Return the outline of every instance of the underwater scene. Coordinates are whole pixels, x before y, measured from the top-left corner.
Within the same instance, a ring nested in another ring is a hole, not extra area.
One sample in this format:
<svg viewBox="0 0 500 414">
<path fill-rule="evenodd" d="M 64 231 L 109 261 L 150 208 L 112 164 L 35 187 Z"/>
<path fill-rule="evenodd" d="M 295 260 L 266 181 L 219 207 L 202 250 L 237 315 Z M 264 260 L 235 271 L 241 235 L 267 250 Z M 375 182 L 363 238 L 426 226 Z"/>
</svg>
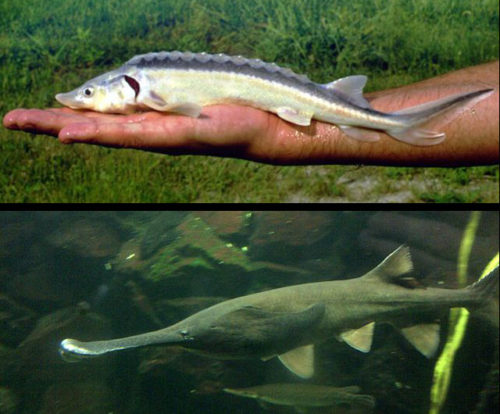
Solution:
<svg viewBox="0 0 500 414">
<path fill-rule="evenodd" d="M 104 211 L 0 211 L 0 414 L 279 413 L 357 413 L 498 413 L 499 383 L 498 269 L 499 215 L 494 211 Z"/>
</svg>

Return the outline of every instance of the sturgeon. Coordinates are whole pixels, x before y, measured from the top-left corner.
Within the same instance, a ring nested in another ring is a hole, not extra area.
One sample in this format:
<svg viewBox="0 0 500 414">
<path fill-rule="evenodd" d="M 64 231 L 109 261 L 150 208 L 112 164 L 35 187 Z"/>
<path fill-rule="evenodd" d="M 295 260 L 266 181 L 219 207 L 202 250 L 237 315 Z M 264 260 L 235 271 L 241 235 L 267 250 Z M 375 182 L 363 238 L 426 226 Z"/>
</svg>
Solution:
<svg viewBox="0 0 500 414">
<path fill-rule="evenodd" d="M 122 66 L 88 81 L 73 91 L 57 94 L 56 99 L 62 104 L 74 109 L 86 109 L 109 113 L 130 113 L 143 110 L 152 110 L 177 113 L 198 118 L 204 106 L 217 104 L 232 103 L 247 105 L 275 113 L 281 118 L 296 125 L 308 126 L 313 118 L 325 122 L 335 124 L 348 136 L 361 141 L 375 142 L 379 139 L 378 131 L 382 131 L 396 139 L 414 145 L 425 146 L 439 144 L 445 139 L 445 134 L 421 127 L 435 117 L 454 108 L 458 109 L 457 114 L 490 94 L 494 90 L 486 89 L 452 96 L 391 113 L 384 113 L 373 109 L 363 96 L 363 89 L 368 78 L 362 75 L 348 76 L 326 84 L 319 84 L 286 68 L 257 59 L 248 59 L 241 56 L 173 51 L 143 54 L 133 57 Z"/>
<path fill-rule="evenodd" d="M 363 352 L 370 352 L 375 323 L 388 322 L 401 329 L 404 336 L 426 357 L 432 357 L 439 346 L 439 324 L 434 321 L 439 312 L 455 307 L 466 307 L 472 309 L 488 305 L 498 283 L 498 267 L 485 277 L 464 289 L 418 288 L 414 281 L 405 276 L 413 268 L 408 246 L 400 246 L 375 268 L 363 276 L 353 279 L 319 282 L 295 285 L 252 294 L 224 301 L 202 310 L 171 326 L 151 332 L 118 339 L 89 342 L 83 342 L 73 339 L 64 339 L 60 345 L 60 354 L 67 360 L 96 356 L 115 351 L 151 345 L 177 345 L 192 351 L 220 359 L 259 358 L 265 360 L 277 356 L 288 369 L 304 379 L 314 375 L 314 345 L 334 337 Z M 413 319 L 426 315 L 424 320 Z"/>
</svg>

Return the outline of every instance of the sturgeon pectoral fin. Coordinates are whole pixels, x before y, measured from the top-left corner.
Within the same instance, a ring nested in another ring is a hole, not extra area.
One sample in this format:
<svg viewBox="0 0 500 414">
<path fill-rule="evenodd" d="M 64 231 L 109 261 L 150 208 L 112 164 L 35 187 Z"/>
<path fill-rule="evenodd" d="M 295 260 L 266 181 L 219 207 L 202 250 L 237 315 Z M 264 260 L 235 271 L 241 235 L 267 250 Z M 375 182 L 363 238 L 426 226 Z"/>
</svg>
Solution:
<svg viewBox="0 0 500 414">
<path fill-rule="evenodd" d="M 421 353 L 428 358 L 431 358 L 436 352 L 439 346 L 440 334 L 439 336 L 440 326 L 436 322 L 431 324 L 421 324 L 401 329 L 402 332 L 406 339 Z"/>
<path fill-rule="evenodd" d="M 312 114 L 307 114 L 288 107 L 281 107 L 276 110 L 277 115 L 281 118 L 291 123 L 303 126 L 309 126 L 311 122 Z"/>
<path fill-rule="evenodd" d="M 188 102 L 185 103 L 169 104 L 153 91 L 150 91 L 148 95 L 142 98 L 142 103 L 148 107 L 158 111 L 165 112 L 171 112 L 176 113 L 187 116 L 197 118 L 200 114 L 202 110 L 201 106 L 197 104 Z"/>
<path fill-rule="evenodd" d="M 360 351 L 365 353 L 370 351 L 373 337 L 373 334 L 375 323 L 371 322 L 358 329 L 354 329 L 343 332 L 340 334 L 340 338 L 349 345 L 354 348 Z"/>
<path fill-rule="evenodd" d="M 149 91 L 147 95 L 142 97 L 141 100 L 143 104 L 152 109 L 159 111 L 166 111 L 168 106 L 167 102 L 153 91 Z"/>
<path fill-rule="evenodd" d="M 306 346 L 299 347 L 278 356 L 278 357 L 285 367 L 291 371 L 298 376 L 305 379 L 310 378 L 314 375 L 314 345 L 304 345 Z"/>
<path fill-rule="evenodd" d="M 193 103 L 184 103 L 182 104 L 178 104 L 168 107 L 167 111 L 176 113 L 191 117 L 196 118 L 201 114 L 202 108 L 200 105 Z"/>
<path fill-rule="evenodd" d="M 375 142 L 379 140 L 381 136 L 377 132 L 373 130 L 345 125 L 337 125 L 346 135 L 359 141 L 368 142 Z"/>
</svg>

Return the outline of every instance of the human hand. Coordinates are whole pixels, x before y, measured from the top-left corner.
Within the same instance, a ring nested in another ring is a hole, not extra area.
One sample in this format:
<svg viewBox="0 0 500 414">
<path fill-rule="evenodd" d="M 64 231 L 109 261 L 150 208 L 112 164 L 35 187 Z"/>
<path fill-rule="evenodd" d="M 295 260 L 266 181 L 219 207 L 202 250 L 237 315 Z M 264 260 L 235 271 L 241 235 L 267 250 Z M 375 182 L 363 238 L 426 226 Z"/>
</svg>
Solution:
<svg viewBox="0 0 500 414">
<path fill-rule="evenodd" d="M 168 154 L 184 154 L 193 153 L 256 159 L 269 161 L 287 152 L 292 156 L 297 156 L 290 142 L 280 142 L 280 137 L 294 132 L 298 129 L 270 113 L 245 106 L 231 105 L 218 105 L 205 108 L 200 118 L 192 118 L 175 114 L 152 111 L 127 115 L 102 113 L 65 108 L 39 109 L 17 109 L 10 112 L 4 117 L 4 124 L 7 128 L 57 136 L 61 142 L 67 144 L 80 142 L 114 147 L 133 148 Z"/>
</svg>

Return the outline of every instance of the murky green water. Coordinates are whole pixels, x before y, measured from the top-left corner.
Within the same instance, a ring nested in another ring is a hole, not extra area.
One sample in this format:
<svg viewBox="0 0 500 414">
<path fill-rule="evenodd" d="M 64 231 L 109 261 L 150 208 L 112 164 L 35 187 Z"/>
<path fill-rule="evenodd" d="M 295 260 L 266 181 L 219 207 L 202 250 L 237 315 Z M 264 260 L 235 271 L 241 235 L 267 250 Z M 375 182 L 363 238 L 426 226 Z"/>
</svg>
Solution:
<svg viewBox="0 0 500 414">
<path fill-rule="evenodd" d="M 353 278 L 366 273 L 402 243 L 409 245 L 415 265 L 414 275 L 423 286 L 457 288 L 457 256 L 463 233 L 470 218 L 470 212 L 275 211 L 115 212 L 0 212 L 0 414 L 260 413 L 294 413 L 296 407 L 269 403 L 263 408 L 256 399 L 225 393 L 224 388 L 234 389 L 279 383 L 328 385 L 334 387 L 359 386 L 361 394 L 375 397 L 375 413 L 427 413 L 435 359 L 428 360 L 414 349 L 392 325 L 377 324 L 370 353 L 362 353 L 333 338 L 316 345 L 313 378 L 304 381 L 285 368 L 278 359 L 219 360 L 188 352 L 179 347 L 156 346 L 122 351 L 76 363 L 65 363 L 57 352 L 60 341 L 66 337 L 92 341 L 132 335 L 163 328 L 225 299 L 295 284 Z M 454 365 L 449 394 L 442 413 L 496 413 L 498 406 L 498 313 L 471 318 Z M 498 212 L 482 212 L 469 259 L 468 284 L 474 282 L 498 249 Z M 371 413 L 366 406 L 343 401 L 328 407 L 304 408 L 304 412 Z M 447 332 L 447 314 L 442 321 L 441 348 Z M 301 389 L 305 405 L 313 391 L 305 388 Z"/>
</svg>

